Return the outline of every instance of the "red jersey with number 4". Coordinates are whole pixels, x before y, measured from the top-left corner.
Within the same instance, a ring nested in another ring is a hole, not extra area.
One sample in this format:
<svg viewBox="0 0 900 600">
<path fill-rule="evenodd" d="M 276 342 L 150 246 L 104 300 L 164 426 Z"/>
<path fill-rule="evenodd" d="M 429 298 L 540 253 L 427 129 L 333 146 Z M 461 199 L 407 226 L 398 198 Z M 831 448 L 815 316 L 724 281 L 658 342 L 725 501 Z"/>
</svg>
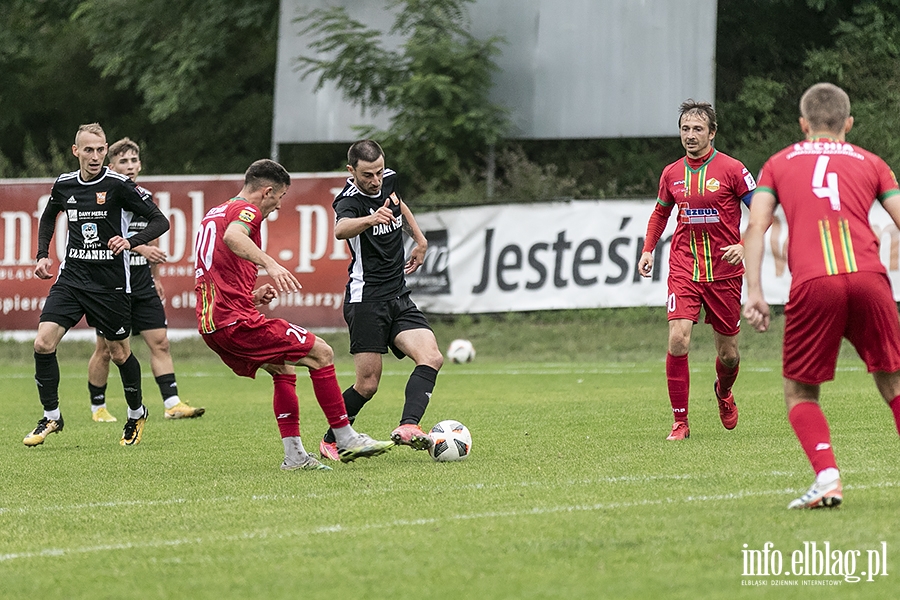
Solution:
<svg viewBox="0 0 900 600">
<path fill-rule="evenodd" d="M 677 223 L 670 248 L 670 273 L 687 275 L 692 281 L 705 282 L 743 276 L 743 264 L 732 265 L 723 259 L 723 247 L 741 243 L 741 198 L 756 188 L 753 177 L 740 161 L 714 150 L 704 162 L 695 165 L 686 157 L 667 166 L 661 175 L 656 210 L 665 222 L 677 203 L 678 209 Z"/>
<path fill-rule="evenodd" d="M 884 201 L 887 197 L 900 193 L 895 175 L 879 156 L 851 144 L 827 139 L 817 139 L 794 144 L 774 155 L 764 164 L 760 176 L 759 189 L 771 192 L 784 209 L 789 230 L 788 247 L 788 264 L 792 277 L 792 286 L 817 277 L 862 271 L 887 273 L 879 255 L 879 242 L 869 225 L 869 212 L 875 200 Z"/>
<path fill-rule="evenodd" d="M 196 311 L 200 334 L 207 334 L 240 321 L 254 321 L 265 318 L 254 305 L 252 292 L 257 278 L 258 270 L 257 265 L 234 254 L 224 241 L 223 236 L 229 224 L 236 222 L 246 227 L 253 242 L 259 247 L 261 238 L 260 228 L 263 220 L 262 214 L 256 206 L 241 199 L 234 198 L 209 210 L 202 220 L 196 243 L 195 275 Z"/>
</svg>

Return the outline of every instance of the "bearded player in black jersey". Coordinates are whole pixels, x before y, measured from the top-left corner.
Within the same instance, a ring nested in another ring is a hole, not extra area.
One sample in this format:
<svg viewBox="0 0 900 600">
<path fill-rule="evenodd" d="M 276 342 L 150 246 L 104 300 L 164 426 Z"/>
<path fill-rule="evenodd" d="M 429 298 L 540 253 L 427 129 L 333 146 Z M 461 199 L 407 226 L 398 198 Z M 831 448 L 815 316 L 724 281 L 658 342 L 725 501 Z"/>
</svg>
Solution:
<svg viewBox="0 0 900 600">
<path fill-rule="evenodd" d="M 148 412 L 142 401 L 140 364 L 131 351 L 129 341 L 131 316 L 129 296 L 130 286 L 129 249 L 157 238 L 168 230 L 169 223 L 147 194 L 143 194 L 127 176 L 117 174 L 104 167 L 107 150 L 106 135 L 98 123 L 79 126 L 72 149 L 79 162 L 79 170 L 58 176 L 39 223 L 36 277 L 49 280 L 53 275 L 49 249 L 59 212 L 66 214 L 68 233 L 65 257 L 60 266 L 57 281 L 53 284 L 43 307 L 34 346 L 35 378 L 44 413 L 36 428 L 22 440 L 27 447 L 43 444 L 48 434 L 62 431 L 64 424 L 60 410 L 58 392 L 60 377 L 56 349 L 64 334 L 85 316 L 88 324 L 107 340 L 112 360 L 119 367 L 128 406 L 128 417 L 120 443 L 125 446 L 139 443 Z M 147 226 L 139 233 L 126 239 L 128 224 L 134 214 L 147 218 Z"/>
<path fill-rule="evenodd" d="M 443 358 L 427 319 L 411 300 L 405 277 L 422 266 L 427 247 L 427 242 L 410 210 L 399 196 L 396 172 L 385 168 L 384 152 L 374 140 L 361 140 L 353 144 L 348 151 L 348 170 L 351 176 L 333 204 L 336 215 L 335 237 L 347 240 L 351 252 L 350 275 L 344 298 L 344 316 L 349 328 L 351 353 L 354 357 L 356 377 L 355 384 L 342 393 L 351 423 L 361 409 L 376 393 L 382 373 L 382 356 L 390 349 L 399 358 L 409 356 L 416 364 L 405 388 L 405 400 L 399 426 L 390 435 L 395 444 L 409 446 L 417 450 L 427 450 L 434 443 L 419 425 L 430 399 Z M 323 458 L 339 459 L 334 437 L 329 429 L 319 446 Z M 401 231 L 406 231 L 415 244 L 407 260 Z"/>
</svg>

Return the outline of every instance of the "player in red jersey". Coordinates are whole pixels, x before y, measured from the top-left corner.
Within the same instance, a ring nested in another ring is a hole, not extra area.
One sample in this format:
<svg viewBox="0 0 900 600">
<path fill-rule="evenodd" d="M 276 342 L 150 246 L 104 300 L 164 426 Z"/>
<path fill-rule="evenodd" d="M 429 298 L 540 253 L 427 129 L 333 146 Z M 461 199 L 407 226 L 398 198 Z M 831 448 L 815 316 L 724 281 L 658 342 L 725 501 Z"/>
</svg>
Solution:
<svg viewBox="0 0 900 600">
<path fill-rule="evenodd" d="M 738 412 L 731 389 L 739 371 L 738 335 L 739 331 L 743 249 L 740 232 L 741 202 L 748 204 L 755 185 L 754 179 L 741 162 L 716 150 L 713 145 L 717 127 L 715 111 L 709 103 L 688 100 L 680 106 L 679 124 L 681 141 L 687 156 L 665 167 L 660 180 L 657 203 L 650 218 L 642 254 L 638 264 L 638 271 L 644 278 L 652 275 L 655 251 L 674 206 L 678 205 L 678 220 L 670 247 L 667 304 L 669 331 L 666 365 L 667 387 L 675 421 L 667 440 L 682 440 L 689 437 L 688 411 L 690 380 L 688 357 L 692 328 L 698 321 L 701 306 L 705 307 L 706 321 L 713 327 L 717 354 L 714 389 L 722 425 L 731 431 L 737 424 Z"/>
<path fill-rule="evenodd" d="M 816 480 L 804 495 L 790 503 L 788 508 L 837 507 L 842 501 L 842 486 L 831 443 L 830 428 L 818 402 L 821 382 L 833 379 L 842 336 L 852 343 L 874 377 L 877 388 L 890 407 L 900 433 L 900 322 L 888 277 L 879 256 L 879 241 L 870 228 L 868 214 L 876 198 L 900 228 L 900 190 L 892 171 L 880 157 L 844 141 L 853 124 L 848 95 L 834 84 L 818 83 L 807 90 L 800 100 L 800 127 L 807 138 L 772 156 L 764 165 L 750 211 L 750 223 L 745 234 L 748 295 L 744 309 L 745 318 L 759 331 L 768 330 L 770 315 L 760 282 L 764 237 L 777 203 L 783 207 L 789 231 L 788 264 L 792 277 L 789 300 L 786 305 L 783 359 L 784 394 L 789 421 L 816 474 Z"/>
<path fill-rule="evenodd" d="M 266 159 L 255 162 L 247 169 L 241 194 L 209 210 L 201 222 L 196 242 L 196 292 L 199 329 L 205 341 L 237 375 L 253 378 L 259 368 L 273 375 L 274 392 L 273 406 L 284 447 L 285 458 L 281 466 L 283 470 L 331 470 L 305 451 L 300 436 L 295 365 L 303 365 L 309 369 L 315 396 L 336 436 L 341 461 L 348 462 L 360 457 L 377 456 L 393 446 L 393 442 L 375 441 L 366 435 L 355 432 L 349 422 L 333 364 L 333 350 L 328 344 L 303 328 L 281 319 L 269 319 L 257 307 L 268 304 L 280 293 L 299 291 L 301 286 L 292 273 L 260 249 L 262 223 L 269 214 L 278 209 L 290 183 L 290 176 L 279 163 Z M 264 268 L 276 285 L 267 283 L 254 290 L 259 266 Z"/>
</svg>

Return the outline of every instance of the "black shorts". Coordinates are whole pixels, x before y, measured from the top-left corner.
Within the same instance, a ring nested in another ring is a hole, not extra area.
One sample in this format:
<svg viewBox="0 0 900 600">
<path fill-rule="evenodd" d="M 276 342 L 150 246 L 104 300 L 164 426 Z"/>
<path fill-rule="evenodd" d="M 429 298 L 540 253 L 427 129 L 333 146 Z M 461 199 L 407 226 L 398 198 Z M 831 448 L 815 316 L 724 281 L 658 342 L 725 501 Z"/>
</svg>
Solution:
<svg viewBox="0 0 900 600">
<path fill-rule="evenodd" d="M 132 335 L 138 335 L 143 331 L 157 329 L 163 329 L 167 327 L 167 321 L 164 307 L 158 295 L 154 294 L 152 295 L 137 297 L 131 296 L 131 331 Z"/>
<path fill-rule="evenodd" d="M 404 331 L 418 329 L 432 330 L 425 316 L 410 298 L 409 293 L 400 297 L 381 301 L 351 303 L 345 302 L 343 307 L 344 317 L 349 327 L 351 354 L 370 352 L 384 354 L 390 349 L 398 359 L 406 355 L 394 346 L 393 342 L 397 335 Z"/>
<path fill-rule="evenodd" d="M 89 291 L 57 283 L 52 286 L 42 311 L 39 321 L 56 323 L 68 330 L 85 317 L 89 326 L 95 328 L 99 334 L 106 339 L 115 341 L 129 338 L 131 323 L 131 308 L 128 294 L 124 292 L 96 291 Z"/>
</svg>

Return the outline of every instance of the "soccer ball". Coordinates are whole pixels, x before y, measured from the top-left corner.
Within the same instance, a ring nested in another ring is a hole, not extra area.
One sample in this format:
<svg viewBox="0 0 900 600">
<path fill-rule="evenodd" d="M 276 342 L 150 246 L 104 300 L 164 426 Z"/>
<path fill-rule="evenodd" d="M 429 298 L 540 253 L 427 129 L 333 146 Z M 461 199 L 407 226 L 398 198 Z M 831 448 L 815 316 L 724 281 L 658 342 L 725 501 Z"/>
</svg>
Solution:
<svg viewBox="0 0 900 600">
<path fill-rule="evenodd" d="M 447 351 L 447 357 L 454 363 L 467 363 L 474 360 L 476 353 L 474 347 L 468 340 L 460 339 L 456 339 L 451 342 Z"/>
<path fill-rule="evenodd" d="M 429 453 L 436 462 L 461 461 L 468 457 L 472 449 L 472 440 L 471 433 L 465 425 L 455 420 L 445 420 L 436 424 L 431 430 L 429 434 L 435 444 L 429 449 Z"/>
</svg>

